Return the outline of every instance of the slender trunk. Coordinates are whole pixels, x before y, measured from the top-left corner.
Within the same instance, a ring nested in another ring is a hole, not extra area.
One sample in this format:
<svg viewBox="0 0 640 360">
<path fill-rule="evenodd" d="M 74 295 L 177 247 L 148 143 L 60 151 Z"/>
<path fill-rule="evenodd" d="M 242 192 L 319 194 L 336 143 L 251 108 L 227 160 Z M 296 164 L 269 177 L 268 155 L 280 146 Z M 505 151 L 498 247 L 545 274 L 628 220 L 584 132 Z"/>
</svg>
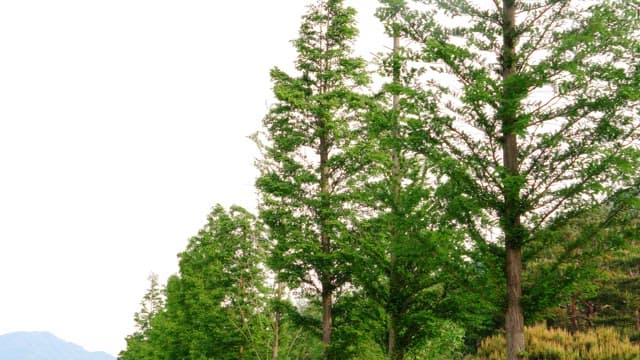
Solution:
<svg viewBox="0 0 640 360">
<path fill-rule="evenodd" d="M 320 231 L 321 251 L 327 256 L 331 254 L 331 244 L 328 232 L 327 215 L 330 206 L 329 199 L 330 192 L 329 185 L 329 171 L 328 164 L 329 151 L 328 138 L 326 123 L 321 120 L 320 125 L 320 190 L 321 208 L 319 209 L 320 219 Z M 322 326 L 323 334 L 322 339 L 324 348 L 323 355 L 324 360 L 328 360 L 328 349 L 331 341 L 332 323 L 332 297 L 333 291 L 331 263 L 325 263 L 320 270 L 320 274 L 322 305 Z"/>
<path fill-rule="evenodd" d="M 272 360 L 278 360 L 279 354 L 279 342 L 280 328 L 280 324 L 281 316 L 280 311 L 276 311 L 274 321 L 273 327 L 274 335 L 273 341 L 272 356 Z"/>
<path fill-rule="evenodd" d="M 577 296 L 573 295 L 571 297 L 569 309 L 569 314 L 571 326 L 571 332 L 572 334 L 578 331 L 578 317 L 577 306 L 576 301 L 577 303 L 576 297 Z"/>
<path fill-rule="evenodd" d="M 395 246 L 400 240 L 397 228 L 398 224 L 395 221 L 391 226 L 390 276 L 390 308 L 388 332 L 388 358 L 391 360 L 400 360 L 403 358 L 402 349 L 397 349 L 398 323 L 398 306 L 394 298 L 398 295 L 400 284 L 399 275 L 397 271 L 397 257 L 395 253 Z M 399 207 L 402 176 L 401 172 L 400 155 L 400 149 L 398 145 L 398 141 L 394 141 L 395 145 L 391 152 L 392 164 L 392 213 L 397 217 L 401 216 Z M 397 85 L 400 81 L 400 61 L 398 58 L 400 47 L 400 40 L 398 34 L 394 34 L 393 41 L 393 82 Z M 400 138 L 399 123 L 399 96 L 395 93 L 392 98 L 392 109 L 395 119 L 392 130 L 392 136 L 395 140 Z"/>
<path fill-rule="evenodd" d="M 389 360 L 393 360 L 396 350 L 395 346 L 396 344 L 395 318 L 393 315 L 392 315 L 389 316 L 388 325 L 388 356 Z"/>
<path fill-rule="evenodd" d="M 246 319 L 242 306 L 239 307 L 240 319 L 240 331 L 246 343 L 246 336 L 245 329 Z M 239 280 L 239 287 L 241 296 L 244 296 L 244 278 L 241 276 Z M 244 347 L 242 344 L 239 349 L 239 359 L 243 359 L 244 355 Z"/>
<path fill-rule="evenodd" d="M 634 313 L 635 319 L 635 325 L 636 331 L 640 331 L 640 312 L 637 308 Z"/>
<path fill-rule="evenodd" d="M 322 299 L 322 305 L 323 313 L 322 320 L 323 335 L 322 339 L 324 347 L 323 355 L 323 359 L 326 360 L 328 359 L 328 348 L 330 344 L 331 340 L 332 324 L 332 294 L 328 291 L 323 290 Z"/>
<path fill-rule="evenodd" d="M 278 360 L 279 356 L 280 325 L 281 321 L 282 313 L 279 306 L 276 309 L 274 316 L 273 331 L 273 337 L 272 360 Z M 282 293 L 284 289 L 284 283 L 277 283 L 276 292 L 276 299 L 279 304 L 282 299 Z"/>
<path fill-rule="evenodd" d="M 522 296 L 521 283 L 522 266 L 521 249 L 523 238 L 521 219 L 522 211 L 520 207 L 520 188 L 511 181 L 505 181 L 503 185 L 504 197 L 504 208 L 501 214 L 503 230 L 505 234 L 506 254 L 506 269 L 507 303 L 506 319 L 507 360 L 520 360 L 518 354 L 524 351 L 524 319 L 521 301 Z M 509 177 L 517 176 L 519 172 L 518 161 L 518 145 L 514 127 L 516 120 L 518 108 L 509 79 L 516 71 L 516 43 L 517 39 L 515 13 L 515 0 L 503 0 L 503 41 L 502 58 L 503 97 L 499 114 L 502 122 L 503 136 L 503 164 Z"/>
<path fill-rule="evenodd" d="M 521 358 L 517 355 L 524 350 L 524 320 L 521 302 L 521 252 L 519 248 L 507 248 L 507 285 L 508 303 L 506 317 L 506 321 L 507 357 L 508 360 L 517 360 Z"/>
<path fill-rule="evenodd" d="M 585 318 L 588 328 L 593 327 L 593 321 L 597 316 L 597 308 L 595 304 L 590 302 L 586 302 L 586 314 Z"/>
</svg>

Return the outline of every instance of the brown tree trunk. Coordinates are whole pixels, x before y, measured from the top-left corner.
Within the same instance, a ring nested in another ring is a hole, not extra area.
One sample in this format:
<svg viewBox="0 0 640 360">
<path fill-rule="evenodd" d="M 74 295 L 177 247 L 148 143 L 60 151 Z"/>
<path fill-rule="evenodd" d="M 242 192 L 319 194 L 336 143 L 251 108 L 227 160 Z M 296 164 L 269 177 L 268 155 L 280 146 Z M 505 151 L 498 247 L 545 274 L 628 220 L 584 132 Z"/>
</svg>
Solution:
<svg viewBox="0 0 640 360">
<path fill-rule="evenodd" d="M 397 316 L 394 314 L 390 316 L 389 323 L 389 330 L 388 337 L 389 335 L 388 344 L 388 360 L 400 360 L 404 359 L 404 350 L 397 347 L 397 325 L 398 321 Z"/>
<path fill-rule="evenodd" d="M 323 311 L 322 318 L 322 322 L 323 334 L 322 339 L 324 347 L 323 355 L 323 359 L 326 360 L 328 359 L 328 349 L 331 341 L 332 323 L 332 294 L 328 291 L 323 290 L 322 295 L 322 307 Z"/>
<path fill-rule="evenodd" d="M 388 337 L 388 358 L 392 360 L 394 359 L 395 347 L 396 338 L 395 327 L 393 316 L 389 316 Z"/>
<path fill-rule="evenodd" d="M 320 231 L 321 251 L 326 255 L 331 254 L 331 245 L 330 238 L 328 233 L 329 229 L 326 216 L 327 211 L 330 206 L 328 199 L 330 194 L 329 181 L 330 175 L 328 165 L 329 150 L 328 139 L 326 124 L 321 119 L 319 126 L 321 131 L 320 140 L 320 194 L 321 203 L 319 211 L 320 215 Z M 322 339 L 324 348 L 323 355 L 324 360 L 328 360 L 328 349 L 331 341 L 332 323 L 332 299 L 333 287 L 330 264 L 323 264 L 323 268 L 320 271 L 320 280 L 322 287 L 321 291 L 322 303 L 322 326 L 323 334 Z"/>
<path fill-rule="evenodd" d="M 388 360 L 399 360 L 403 358 L 398 356 L 400 349 L 396 348 L 397 342 L 397 318 L 395 314 L 391 313 L 388 320 L 389 321 L 388 326 Z"/>
<path fill-rule="evenodd" d="M 279 311 L 276 311 L 273 328 L 274 334 L 272 353 L 272 360 L 278 360 L 279 354 L 279 343 L 280 321 L 280 316 L 281 316 Z"/>
<path fill-rule="evenodd" d="M 504 208 L 501 213 L 501 221 L 505 235 L 506 253 L 506 269 L 507 303 L 506 319 L 507 360 L 520 360 L 518 354 L 524 351 L 524 319 L 521 301 L 522 294 L 521 285 L 522 266 L 521 251 L 523 236 L 521 221 L 522 210 L 520 208 L 520 188 L 515 186 L 512 181 L 505 181 L 503 185 L 504 199 Z M 519 175 L 517 138 L 514 127 L 516 120 L 518 107 L 513 104 L 515 95 L 512 90 L 513 85 L 508 83 L 510 78 L 516 71 L 516 44 L 517 38 L 515 18 L 515 0 L 503 0 L 503 49 L 501 58 L 503 83 L 503 97 L 499 114 L 502 122 L 503 136 L 503 164 L 509 176 L 513 177 Z"/>
<path fill-rule="evenodd" d="M 397 294 L 400 280 L 397 270 L 397 258 L 395 253 L 394 246 L 400 240 L 396 225 L 392 223 L 391 234 L 390 269 L 389 279 L 390 281 L 390 297 L 388 335 L 388 356 L 389 360 L 403 360 L 403 350 L 397 348 L 398 324 L 398 315 L 397 304 L 393 297 Z M 400 159 L 401 153 L 397 146 L 391 150 L 392 166 L 392 211 L 396 216 L 401 216 L 399 207 L 402 177 Z M 394 33 L 393 42 L 393 80 L 394 84 L 398 85 L 400 81 L 400 63 L 397 57 L 400 49 L 400 40 L 398 35 Z M 392 98 L 392 110 L 394 111 L 395 121 L 392 131 L 392 135 L 394 139 L 400 139 L 399 120 L 399 96 L 395 93 Z"/>
<path fill-rule="evenodd" d="M 273 333 L 274 334 L 273 341 L 272 356 L 272 360 L 278 360 L 279 356 L 280 325 L 281 321 L 282 314 L 280 308 L 278 307 L 274 314 Z M 284 283 L 277 283 L 276 288 L 276 299 L 279 303 L 282 299 L 282 295 L 284 288 Z"/>
<path fill-rule="evenodd" d="M 588 301 L 584 303 L 586 308 L 586 312 L 585 317 L 587 327 L 589 328 L 593 327 L 593 321 L 596 319 L 597 315 L 597 305 L 591 302 Z"/>
<path fill-rule="evenodd" d="M 569 307 L 569 315 L 571 326 L 571 333 L 574 333 L 578 331 L 578 316 L 576 300 L 576 296 L 572 294 Z"/>
<path fill-rule="evenodd" d="M 524 322 L 523 311 L 521 303 L 521 250 L 518 248 L 507 248 L 507 288 L 508 302 L 506 316 L 506 321 L 507 357 L 508 360 L 517 360 L 521 358 L 517 355 L 524 350 Z"/>
</svg>

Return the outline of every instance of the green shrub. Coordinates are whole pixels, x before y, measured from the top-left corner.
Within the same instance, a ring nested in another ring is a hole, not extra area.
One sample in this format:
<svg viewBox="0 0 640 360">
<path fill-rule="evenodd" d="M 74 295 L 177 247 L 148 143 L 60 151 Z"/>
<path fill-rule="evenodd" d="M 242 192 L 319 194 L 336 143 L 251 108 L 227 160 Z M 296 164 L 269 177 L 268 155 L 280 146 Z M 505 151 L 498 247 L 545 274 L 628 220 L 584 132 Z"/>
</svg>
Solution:
<svg viewBox="0 0 640 360">
<path fill-rule="evenodd" d="M 529 360 L 629 360 L 640 359 L 640 347 L 631 343 L 628 338 L 621 335 L 615 330 L 611 328 L 599 328 L 574 334 L 560 329 L 548 329 L 543 325 L 537 325 L 532 327 L 527 327 L 525 331 L 525 353 L 524 359 Z M 483 340 L 476 356 L 469 356 L 466 360 L 501 360 L 506 359 L 506 344 L 504 335 L 496 335 Z"/>
<path fill-rule="evenodd" d="M 640 332 L 634 332 L 629 336 L 629 340 L 633 343 L 639 343 L 640 341 Z"/>
</svg>

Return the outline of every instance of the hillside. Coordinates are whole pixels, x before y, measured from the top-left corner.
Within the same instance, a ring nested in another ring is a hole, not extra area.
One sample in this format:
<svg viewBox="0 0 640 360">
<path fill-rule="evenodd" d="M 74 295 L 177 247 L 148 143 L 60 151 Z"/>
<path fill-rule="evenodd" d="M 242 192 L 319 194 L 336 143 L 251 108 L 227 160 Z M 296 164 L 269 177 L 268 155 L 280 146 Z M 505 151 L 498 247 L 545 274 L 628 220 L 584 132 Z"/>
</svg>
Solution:
<svg viewBox="0 0 640 360">
<path fill-rule="evenodd" d="M 61 340 L 52 334 L 47 332 L 15 332 L 0 336 L 0 360 L 115 360 L 114 357 L 103 352 L 88 352 L 78 345 Z"/>
</svg>

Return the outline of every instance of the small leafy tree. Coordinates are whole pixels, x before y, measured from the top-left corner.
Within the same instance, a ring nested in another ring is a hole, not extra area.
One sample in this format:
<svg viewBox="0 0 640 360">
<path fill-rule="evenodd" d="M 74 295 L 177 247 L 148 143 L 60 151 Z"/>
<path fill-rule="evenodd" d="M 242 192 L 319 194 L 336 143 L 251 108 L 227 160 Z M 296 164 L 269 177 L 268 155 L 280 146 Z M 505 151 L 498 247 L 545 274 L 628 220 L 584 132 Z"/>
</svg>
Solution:
<svg viewBox="0 0 640 360">
<path fill-rule="evenodd" d="M 271 317 L 265 288 L 264 269 L 266 234 L 255 217 L 242 208 L 235 206 L 228 211 L 218 205 L 214 207 L 207 219 L 207 223 L 198 234 L 190 239 L 186 250 L 179 254 L 179 274 L 169 277 L 166 289 L 166 303 L 162 300 L 156 277 L 151 277 L 151 286 L 142 303 L 142 310 L 134 315 L 139 330 L 127 339 L 128 349 L 120 355 L 122 359 L 243 359 L 271 359 L 272 342 Z"/>
<path fill-rule="evenodd" d="M 469 257 L 474 257 L 464 243 L 460 232 L 450 226 L 447 216 L 436 200 L 436 184 L 433 180 L 431 159 L 423 153 L 422 138 L 436 105 L 429 89 L 420 89 L 420 82 L 425 70 L 415 65 L 420 56 L 406 39 L 401 39 L 403 28 L 401 16 L 408 8 L 405 0 L 383 0 L 377 13 L 393 43 L 392 52 L 381 59 L 379 68 L 381 75 L 389 79 L 372 99 L 366 119 L 366 153 L 362 156 L 370 164 L 358 176 L 359 181 L 352 185 L 365 215 L 359 223 L 359 250 L 354 271 L 355 283 L 369 299 L 368 307 L 375 306 L 386 331 L 384 335 L 372 336 L 384 350 L 388 359 L 397 360 L 402 359 L 422 348 L 429 338 L 434 345 L 438 340 L 441 327 L 453 321 L 468 328 L 468 339 L 478 339 L 482 329 L 490 325 L 495 308 L 486 293 L 496 293 L 486 278 L 491 274 L 482 271 Z M 366 329 L 379 329 L 368 321 Z"/>
<path fill-rule="evenodd" d="M 121 360 L 148 359 L 154 359 L 154 355 L 155 351 L 153 345 L 150 341 L 151 332 L 153 331 L 153 323 L 155 319 L 164 309 L 165 304 L 164 297 L 164 291 L 159 283 L 157 274 L 151 273 L 148 278 L 150 285 L 141 302 L 141 310 L 134 314 L 134 321 L 136 325 L 136 331 L 132 334 L 126 337 L 127 348 L 118 355 Z"/>
<path fill-rule="evenodd" d="M 141 302 L 141 311 L 134 313 L 134 320 L 139 331 L 143 333 L 147 331 L 151 328 L 151 321 L 154 316 L 164 309 L 164 291 L 160 285 L 157 274 L 151 273 L 148 278 L 150 285 Z"/>
<path fill-rule="evenodd" d="M 174 310 L 180 314 L 176 317 L 181 321 L 177 324 L 182 331 L 180 335 L 188 345 L 191 358 L 237 359 L 246 358 L 258 359 L 266 358 L 270 348 L 267 344 L 271 336 L 265 333 L 268 322 L 262 312 L 265 305 L 262 295 L 264 282 L 263 271 L 260 266 L 264 259 L 265 234 L 260 225 L 252 215 L 240 207 L 232 207 L 228 213 L 219 205 L 213 209 L 204 228 L 195 236 L 191 238 L 185 251 L 179 254 L 180 273 L 175 286 L 177 299 L 168 298 L 169 312 L 173 301 L 180 305 Z"/>
</svg>

